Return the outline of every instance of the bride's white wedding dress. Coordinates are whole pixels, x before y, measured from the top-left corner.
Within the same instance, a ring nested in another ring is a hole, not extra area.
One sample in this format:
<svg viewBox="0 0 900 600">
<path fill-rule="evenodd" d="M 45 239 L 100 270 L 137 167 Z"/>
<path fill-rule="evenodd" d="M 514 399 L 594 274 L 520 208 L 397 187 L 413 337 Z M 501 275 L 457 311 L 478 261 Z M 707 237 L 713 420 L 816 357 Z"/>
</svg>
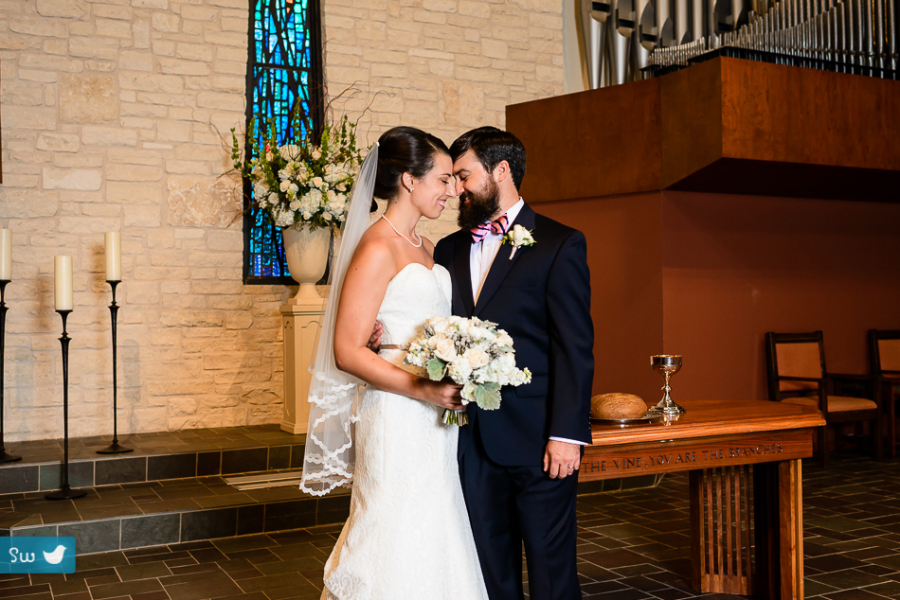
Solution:
<svg viewBox="0 0 900 600">
<path fill-rule="evenodd" d="M 360 403 L 355 433 L 356 459 L 349 517 L 325 566 L 323 600 L 487 600 L 486 593 L 458 475 L 456 427 L 441 424 L 442 409 L 429 403 L 369 387 Z M 402 269 L 390 282 L 377 318 L 385 327 L 384 344 L 405 345 L 420 334 L 425 319 L 435 315 L 450 315 L 451 303 L 451 284 L 449 272 L 438 264 L 432 270 L 413 262 Z M 403 350 L 382 350 L 379 355 L 401 368 L 421 375 L 421 370 L 403 364 Z"/>
</svg>

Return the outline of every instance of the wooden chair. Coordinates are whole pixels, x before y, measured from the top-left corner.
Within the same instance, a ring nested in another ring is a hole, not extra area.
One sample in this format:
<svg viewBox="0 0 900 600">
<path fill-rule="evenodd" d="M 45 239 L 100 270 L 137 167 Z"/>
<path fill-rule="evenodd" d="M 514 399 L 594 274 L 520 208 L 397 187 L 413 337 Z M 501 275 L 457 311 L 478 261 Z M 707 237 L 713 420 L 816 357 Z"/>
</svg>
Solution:
<svg viewBox="0 0 900 600">
<path fill-rule="evenodd" d="M 900 330 L 873 330 L 868 331 L 870 364 L 871 374 L 878 378 L 878 391 L 881 396 L 881 404 L 888 420 L 888 447 L 891 459 L 897 456 L 896 403 L 900 398 Z"/>
<path fill-rule="evenodd" d="M 876 456 L 881 461 L 883 445 L 880 434 L 881 410 L 874 378 L 863 375 L 839 375 L 826 373 L 823 336 L 821 330 L 809 333 L 766 333 L 768 383 L 770 400 L 818 407 L 828 426 L 842 423 L 870 421 Z M 834 383 L 839 380 L 851 380 L 869 385 L 872 389 L 872 399 L 834 395 Z M 828 466 L 828 449 L 827 426 L 819 429 L 818 448 L 823 466 Z"/>
</svg>

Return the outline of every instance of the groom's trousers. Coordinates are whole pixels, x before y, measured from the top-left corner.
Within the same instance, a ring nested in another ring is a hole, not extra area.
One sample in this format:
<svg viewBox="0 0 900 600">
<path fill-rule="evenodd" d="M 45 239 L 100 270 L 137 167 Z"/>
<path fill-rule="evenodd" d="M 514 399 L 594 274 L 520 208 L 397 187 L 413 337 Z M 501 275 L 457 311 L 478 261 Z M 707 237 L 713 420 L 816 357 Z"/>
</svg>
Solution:
<svg viewBox="0 0 900 600">
<path fill-rule="evenodd" d="M 506 467 L 491 461 L 485 453 L 479 436 L 475 435 L 459 457 L 460 476 L 486 586 L 490 600 L 519 600 L 523 598 L 522 568 L 522 546 L 524 542 L 528 573 L 529 596 L 533 600 L 578 600 L 582 597 L 576 571 L 576 505 L 577 473 L 562 479 L 552 479 L 538 466 Z"/>
</svg>

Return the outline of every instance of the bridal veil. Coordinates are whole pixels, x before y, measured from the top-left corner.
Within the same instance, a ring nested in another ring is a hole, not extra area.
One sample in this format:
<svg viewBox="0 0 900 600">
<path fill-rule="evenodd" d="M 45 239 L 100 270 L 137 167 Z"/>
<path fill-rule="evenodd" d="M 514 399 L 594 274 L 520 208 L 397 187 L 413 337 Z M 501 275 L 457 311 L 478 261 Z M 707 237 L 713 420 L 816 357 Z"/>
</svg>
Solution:
<svg viewBox="0 0 900 600">
<path fill-rule="evenodd" d="M 359 241 L 369 226 L 369 217 L 378 163 L 378 144 L 376 143 L 366 157 L 351 192 L 350 205 L 341 231 L 340 244 L 331 267 L 330 288 L 326 309 L 319 332 L 316 354 L 310 371 L 313 375 L 308 398 L 310 405 L 309 423 L 300 489 L 310 494 L 321 497 L 341 486 L 349 487 L 354 470 L 353 424 L 358 420 L 355 411 L 363 382 L 337 368 L 334 355 L 334 333 L 337 309 L 345 276 Z"/>
</svg>

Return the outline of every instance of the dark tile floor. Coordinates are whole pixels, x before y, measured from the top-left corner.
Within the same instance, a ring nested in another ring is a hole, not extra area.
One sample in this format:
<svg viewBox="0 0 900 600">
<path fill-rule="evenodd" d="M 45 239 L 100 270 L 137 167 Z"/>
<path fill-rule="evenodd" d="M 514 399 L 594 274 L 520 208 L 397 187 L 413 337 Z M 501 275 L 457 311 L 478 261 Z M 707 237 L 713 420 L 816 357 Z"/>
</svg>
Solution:
<svg viewBox="0 0 900 600">
<path fill-rule="evenodd" d="M 67 576 L 0 576 L 0 597 L 33 600 L 199 600 L 216 598 L 249 600 L 312 599 L 320 597 L 322 567 L 340 527 L 335 525 L 284 532 L 114 552 L 78 557 L 78 572 Z M 808 463 L 804 470 L 806 590 L 807 600 L 874 600 L 900 596 L 900 461 L 873 462 L 862 457 L 837 455 L 828 472 Z M 678 600 L 684 598 L 735 598 L 723 595 L 697 595 L 690 591 L 685 575 L 689 572 L 688 501 L 685 475 L 668 476 L 659 487 L 579 497 L 579 569 L 584 597 L 600 600 Z"/>
</svg>

